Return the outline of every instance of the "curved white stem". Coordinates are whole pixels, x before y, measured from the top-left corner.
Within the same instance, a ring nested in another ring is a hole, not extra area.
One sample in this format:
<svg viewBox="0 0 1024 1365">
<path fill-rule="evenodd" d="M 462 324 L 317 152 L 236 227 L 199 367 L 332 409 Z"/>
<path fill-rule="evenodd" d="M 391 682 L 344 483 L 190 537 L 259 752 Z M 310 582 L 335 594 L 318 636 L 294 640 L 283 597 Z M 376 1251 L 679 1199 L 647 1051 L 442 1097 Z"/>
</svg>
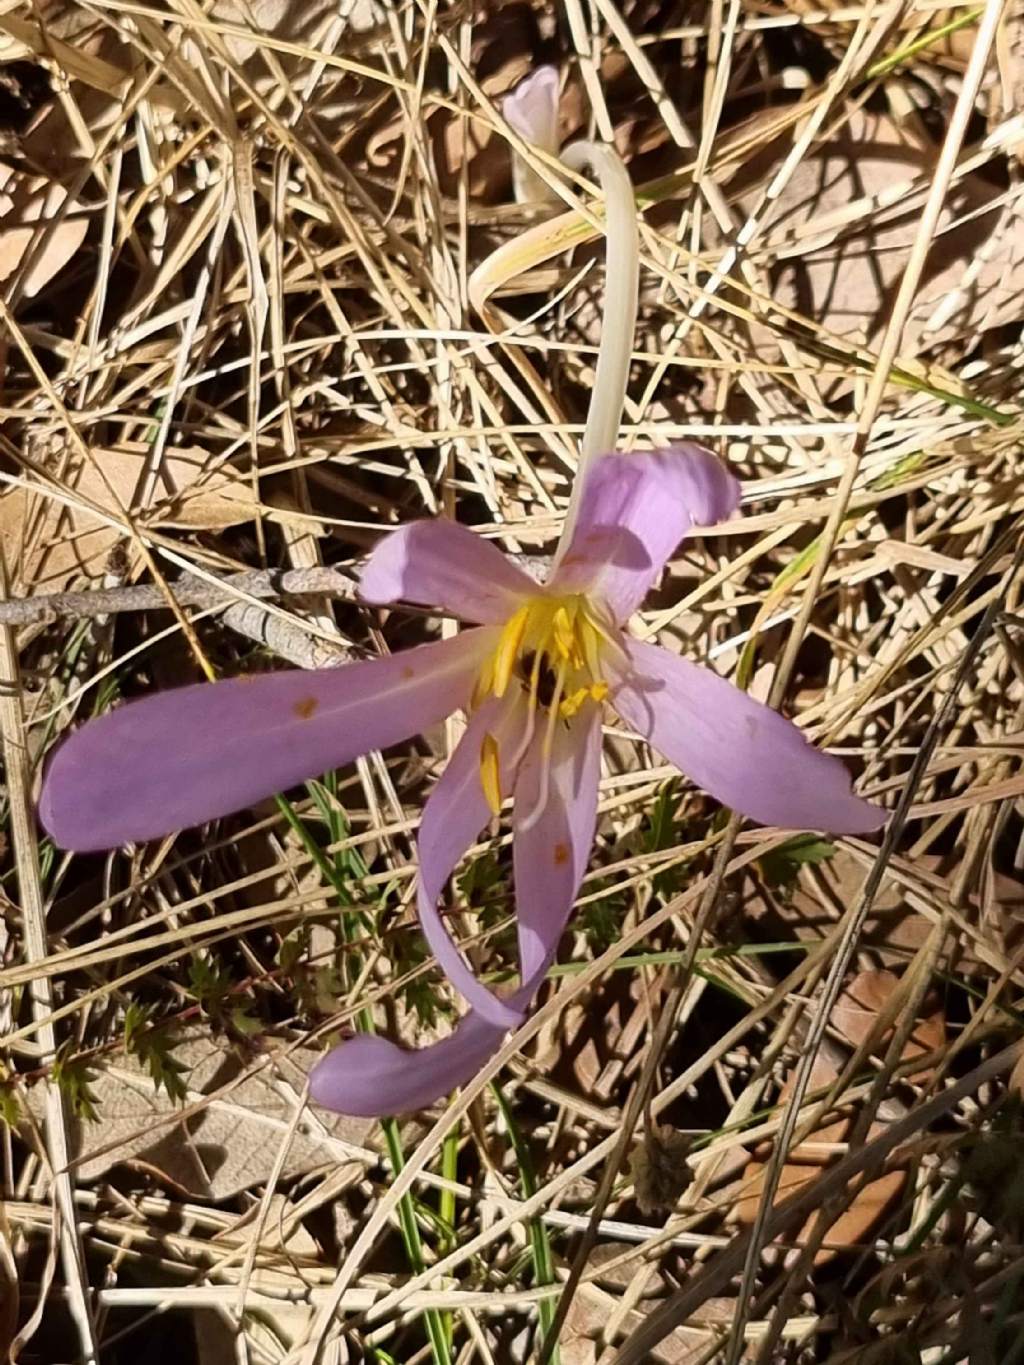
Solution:
<svg viewBox="0 0 1024 1365">
<path fill-rule="evenodd" d="M 623 164 L 613 147 L 580 140 L 565 148 L 560 158 L 571 171 L 589 171 L 596 175 L 605 198 L 606 270 L 604 311 L 594 383 L 584 433 L 581 441 L 578 467 L 560 540 L 555 555 L 556 565 L 568 545 L 574 529 L 580 495 L 588 465 L 595 455 L 615 449 L 625 400 L 638 306 L 639 282 L 639 235 L 633 186 Z"/>
</svg>

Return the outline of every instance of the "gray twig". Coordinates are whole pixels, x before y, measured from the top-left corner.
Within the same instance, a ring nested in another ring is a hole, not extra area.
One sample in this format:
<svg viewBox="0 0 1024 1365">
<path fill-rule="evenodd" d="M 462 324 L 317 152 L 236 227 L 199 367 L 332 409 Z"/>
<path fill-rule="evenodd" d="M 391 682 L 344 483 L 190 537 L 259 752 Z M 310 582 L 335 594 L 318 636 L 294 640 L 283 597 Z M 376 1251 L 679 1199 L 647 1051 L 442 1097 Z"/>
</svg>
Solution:
<svg viewBox="0 0 1024 1365">
<path fill-rule="evenodd" d="M 214 606 L 238 597 L 272 599 L 287 596 L 323 595 L 352 599 L 355 589 L 354 581 L 339 569 L 316 567 L 290 570 L 251 570 L 231 575 L 217 583 L 188 574 L 170 584 L 178 604 L 186 606 Z M 21 626 L 52 621 L 63 617 L 90 618 L 125 612 L 168 609 L 167 596 L 158 585 L 139 585 L 32 596 L 0 602 L 0 625 Z"/>
</svg>

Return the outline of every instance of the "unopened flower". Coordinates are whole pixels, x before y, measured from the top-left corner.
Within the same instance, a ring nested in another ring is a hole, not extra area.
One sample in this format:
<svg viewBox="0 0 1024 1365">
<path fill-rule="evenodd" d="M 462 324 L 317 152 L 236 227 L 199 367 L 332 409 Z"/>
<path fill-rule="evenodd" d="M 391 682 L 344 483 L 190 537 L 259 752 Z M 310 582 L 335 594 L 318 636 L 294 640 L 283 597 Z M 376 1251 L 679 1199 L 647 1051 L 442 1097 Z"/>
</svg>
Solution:
<svg viewBox="0 0 1024 1365">
<path fill-rule="evenodd" d="M 560 148 L 559 124 L 559 75 L 555 66 L 543 65 L 536 69 L 502 100 L 501 109 L 506 121 L 522 139 L 552 156 L 557 156 Z M 519 203 L 558 201 L 558 197 L 547 184 L 519 154 L 512 152 L 514 196 Z"/>
<path fill-rule="evenodd" d="M 489 543 L 449 520 L 420 521 L 393 531 L 380 541 L 362 573 L 361 594 L 368 603 L 427 605 L 476 625 L 453 638 L 333 670 L 278 673 L 172 690 L 123 707 L 88 723 L 59 748 L 47 774 L 40 807 L 43 822 L 59 846 L 79 850 L 104 849 L 210 820 L 420 732 L 462 707 L 469 715 L 467 730 L 425 805 L 419 833 L 418 909 L 426 938 L 440 965 L 472 1006 L 450 1037 L 419 1051 L 408 1051 L 378 1036 L 359 1035 L 330 1052 L 311 1073 L 312 1095 L 328 1108 L 351 1114 L 402 1113 L 424 1106 L 471 1078 L 525 1011 L 551 965 L 587 864 L 595 830 L 603 715 L 607 705 L 696 783 L 730 808 L 761 823 L 842 833 L 874 830 L 885 812 L 855 796 L 844 764 L 812 747 L 797 726 L 706 669 L 623 630 L 687 531 L 726 520 L 738 506 L 738 484 L 717 459 L 701 447 L 684 445 L 647 454 L 607 454 L 592 461 L 579 496 L 572 535 L 544 585 L 537 584 Z M 521 985 L 507 997 L 498 996 L 477 979 L 446 928 L 437 903 L 456 865 L 509 796 L 513 802 L 513 848 Z"/>
</svg>

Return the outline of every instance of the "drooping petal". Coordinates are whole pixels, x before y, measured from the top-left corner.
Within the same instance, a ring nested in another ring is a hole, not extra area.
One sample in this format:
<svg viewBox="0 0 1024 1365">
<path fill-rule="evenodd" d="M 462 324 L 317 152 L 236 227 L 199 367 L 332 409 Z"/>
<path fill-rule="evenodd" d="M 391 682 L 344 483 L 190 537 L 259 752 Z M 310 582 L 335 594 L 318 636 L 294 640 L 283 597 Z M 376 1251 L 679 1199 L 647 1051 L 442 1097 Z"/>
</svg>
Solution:
<svg viewBox="0 0 1024 1365">
<path fill-rule="evenodd" d="M 468 1082 L 500 1047 L 505 1031 L 520 1024 L 553 959 L 587 863 L 594 832 L 600 764 L 600 708 L 591 705 L 576 715 L 570 730 L 559 724 L 552 749 L 546 782 L 542 780 L 542 738 L 536 734 L 522 763 L 516 786 L 515 877 L 520 930 L 521 984 L 505 1002 L 506 1022 L 493 1022 L 472 1008 L 448 1037 L 425 1048 L 410 1050 L 375 1035 L 360 1035 L 332 1050 L 314 1067 L 310 1078 L 312 1099 L 326 1108 L 349 1115 L 372 1117 L 406 1113 L 424 1108 Z M 469 730 L 459 749 L 468 747 Z M 540 818 L 533 818 L 543 797 Z M 441 834 L 441 818 L 432 833 Z M 421 848 L 427 844 L 421 827 Z"/>
<path fill-rule="evenodd" d="M 486 734 L 497 738 L 499 755 L 507 756 L 516 752 L 526 719 L 525 698 L 517 686 L 503 699 L 491 699 L 475 712 L 466 731 L 424 807 L 418 839 L 419 862 L 418 909 L 425 938 L 446 976 L 486 1021 L 503 1029 L 513 1025 L 521 1015 L 476 978 L 451 936 L 436 904 L 456 866 L 493 815 L 481 785 L 481 748 Z M 500 771 L 503 793 L 509 789 L 512 773 Z"/>
<path fill-rule="evenodd" d="M 315 1102 L 330 1110 L 355 1117 L 377 1117 L 406 1114 L 426 1107 L 468 1082 L 500 1047 L 506 1029 L 486 1022 L 476 1011 L 468 1012 L 448 1037 L 423 1049 L 406 1049 L 378 1035 L 362 1034 L 340 1044 L 325 1055 L 310 1072 L 310 1093 Z"/>
<path fill-rule="evenodd" d="M 641 603 L 681 539 L 692 528 L 719 523 L 730 517 L 738 505 L 740 491 L 738 481 L 712 453 L 688 442 L 662 450 L 600 456 L 587 477 L 572 538 L 547 587 L 559 593 L 585 592 L 603 600 L 617 623 L 625 621 Z"/>
<path fill-rule="evenodd" d="M 821 830 L 835 834 L 871 832 L 884 824 L 888 813 L 851 793 L 851 777 L 841 760 L 815 749 L 796 725 L 708 670 L 659 647 L 625 638 L 623 644 L 631 669 L 616 680 L 611 702 L 624 720 L 695 783 L 730 808 L 758 822 L 787 828 Z"/>
<path fill-rule="evenodd" d="M 360 596 L 370 604 L 385 605 L 400 601 L 439 608 L 443 613 L 468 621 L 488 624 L 504 622 L 521 604 L 524 597 L 538 594 L 538 585 L 518 568 L 491 543 L 451 520 L 441 518 L 410 523 L 386 535 L 374 548 L 360 577 Z"/>
<path fill-rule="evenodd" d="M 128 704 L 85 724 L 57 749 L 47 773 L 40 803 L 41 821 L 59 846 L 84 853 L 148 839 L 228 814 L 376 748 L 385 748 L 434 724 L 468 701 L 475 673 L 497 640 L 494 630 L 482 629 L 378 659 L 326 670 L 281 672 L 172 689 Z"/>
<path fill-rule="evenodd" d="M 544 760 L 544 734 L 535 734 L 515 785 L 514 866 L 522 987 L 512 1000 L 524 1008 L 538 987 L 555 954 L 588 863 L 595 830 L 601 748 L 601 707 L 590 703 L 573 718 L 568 728 L 559 722 L 554 731 L 550 759 Z"/>
</svg>

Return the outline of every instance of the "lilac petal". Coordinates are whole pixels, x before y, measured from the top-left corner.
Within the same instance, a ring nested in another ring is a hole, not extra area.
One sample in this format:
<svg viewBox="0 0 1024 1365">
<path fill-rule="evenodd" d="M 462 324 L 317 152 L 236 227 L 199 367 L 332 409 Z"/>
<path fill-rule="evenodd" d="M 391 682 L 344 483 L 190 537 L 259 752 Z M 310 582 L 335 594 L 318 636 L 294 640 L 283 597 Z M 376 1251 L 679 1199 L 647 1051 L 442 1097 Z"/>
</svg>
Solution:
<svg viewBox="0 0 1024 1365">
<path fill-rule="evenodd" d="M 311 1095 L 322 1107 L 352 1116 L 377 1117 L 411 1112 L 426 1107 L 469 1081 L 499 1048 L 507 1028 L 519 1025 L 553 958 L 587 864 L 594 833 L 600 763 L 600 710 L 594 705 L 576 716 L 570 731 L 559 725 L 552 750 L 546 799 L 541 817 L 523 828 L 543 794 L 541 740 L 536 736 L 523 763 L 516 791 L 515 875 L 520 922 L 522 984 L 508 1000 L 508 1024 L 492 1022 L 471 1008 L 448 1037 L 425 1048 L 410 1051 L 376 1035 L 359 1035 L 327 1053 L 310 1074 Z"/>
<path fill-rule="evenodd" d="M 373 550 L 360 577 L 360 596 L 369 603 L 383 605 L 400 601 L 439 608 L 442 612 L 470 622 L 502 623 L 517 610 L 525 596 L 538 595 L 538 585 L 509 561 L 494 545 L 447 518 L 410 523 L 386 535 Z"/>
<path fill-rule="evenodd" d="M 356 1117 L 379 1117 L 409 1113 L 426 1107 L 468 1082 L 500 1047 L 505 1030 L 482 1019 L 474 1010 L 463 1017 L 453 1032 L 441 1041 L 421 1049 L 409 1050 L 376 1035 L 360 1034 L 329 1051 L 310 1072 L 310 1093 L 315 1102 L 329 1110 Z"/>
<path fill-rule="evenodd" d="M 492 816 L 481 785 L 480 772 L 481 745 L 488 732 L 496 737 L 502 757 L 516 752 L 527 716 L 521 690 L 516 686 L 504 699 L 492 699 L 475 712 L 462 739 L 425 805 L 418 838 L 419 863 L 418 906 L 423 933 L 443 972 L 486 1021 L 503 1029 L 515 1024 L 522 1012 L 512 1009 L 477 979 L 453 940 L 436 903 L 454 869 Z M 506 788 L 510 774 L 502 772 L 502 785 Z"/>
<path fill-rule="evenodd" d="M 554 957 L 588 862 L 595 830 L 601 747 L 601 710 L 590 704 L 575 716 L 569 726 L 557 725 L 548 762 L 543 759 L 543 735 L 536 734 L 517 778 L 515 798 L 514 863 L 522 986 L 512 1001 L 524 1007 L 538 987 Z"/>
<path fill-rule="evenodd" d="M 740 491 L 738 481 L 712 453 L 695 444 L 685 443 L 659 451 L 603 455 L 596 461 L 587 477 L 571 541 L 547 587 L 559 593 L 586 592 L 604 600 L 617 623 L 625 621 L 641 603 L 684 535 L 693 528 L 719 523 L 730 517 L 738 505 Z"/>
<path fill-rule="evenodd" d="M 554 66 L 542 65 L 519 83 L 515 90 L 504 98 L 501 105 L 503 115 L 512 128 L 525 140 L 554 155 L 558 154 L 560 143 L 558 124 L 559 102 L 559 72 Z"/>
<path fill-rule="evenodd" d="M 482 629 L 378 659 L 326 670 L 281 672 L 174 689 L 132 702 L 84 725 L 59 747 L 48 768 L 40 803 L 40 819 L 59 847 L 89 852 L 155 837 L 228 814 L 376 748 L 385 748 L 437 722 L 468 701 L 475 674 L 497 639 L 494 630 Z"/>
<path fill-rule="evenodd" d="M 708 670 L 659 647 L 626 638 L 622 642 L 633 670 L 619 678 L 611 701 L 623 719 L 699 786 L 730 808 L 760 823 L 795 829 L 822 830 L 836 834 L 871 832 L 886 822 L 887 812 L 853 795 L 850 775 L 841 761 L 814 748 L 796 725 Z"/>
</svg>

